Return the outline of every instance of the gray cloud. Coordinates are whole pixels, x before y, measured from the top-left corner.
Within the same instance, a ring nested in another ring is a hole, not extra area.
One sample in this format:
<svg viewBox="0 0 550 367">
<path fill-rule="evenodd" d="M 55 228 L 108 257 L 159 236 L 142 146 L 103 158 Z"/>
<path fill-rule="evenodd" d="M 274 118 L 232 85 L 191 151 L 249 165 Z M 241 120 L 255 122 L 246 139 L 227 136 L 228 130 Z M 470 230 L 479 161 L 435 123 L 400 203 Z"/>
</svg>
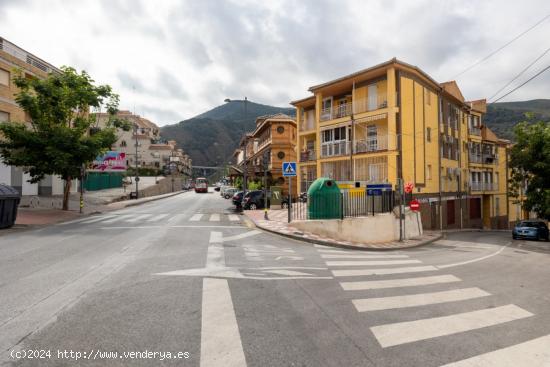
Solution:
<svg viewBox="0 0 550 367">
<path fill-rule="evenodd" d="M 257 3 L 215 0 L 192 1 L 170 0 L 151 2 L 140 0 L 80 0 L 77 5 L 62 1 L 45 6 L 38 0 L 28 0 L 24 8 L 17 2 L 0 0 L 0 16 L 6 29 L 12 31 L 7 38 L 16 43 L 20 42 L 33 53 L 33 42 L 44 60 L 65 60 L 80 69 L 85 67 L 96 80 L 112 85 L 121 95 L 121 108 L 129 108 L 123 103 L 141 105 L 150 118 L 160 123 L 174 122 L 185 119 L 221 104 L 225 98 L 240 99 L 245 97 L 261 103 L 285 106 L 291 100 L 307 96 L 307 87 L 396 57 L 420 67 L 439 81 L 445 81 L 534 23 L 532 9 L 539 9 L 540 14 L 549 13 L 550 5 L 544 0 L 531 0 L 528 6 L 514 1 L 488 0 L 484 2 L 473 0 L 418 0 L 413 2 L 402 0 L 300 0 L 278 0 Z M 538 54 L 550 29 L 549 20 L 528 35 L 491 59 L 457 79 L 467 99 L 489 96 Z M 513 94 L 509 100 L 544 97 L 549 76 L 542 77 Z M 56 39 L 56 47 L 39 47 Z M 550 61 L 550 55 L 539 63 L 541 67 Z M 76 31 L 61 33 L 58 29 L 72 29 Z M 38 34 L 29 29 L 42 29 Z M 34 14 L 27 9 L 39 9 Z"/>
</svg>

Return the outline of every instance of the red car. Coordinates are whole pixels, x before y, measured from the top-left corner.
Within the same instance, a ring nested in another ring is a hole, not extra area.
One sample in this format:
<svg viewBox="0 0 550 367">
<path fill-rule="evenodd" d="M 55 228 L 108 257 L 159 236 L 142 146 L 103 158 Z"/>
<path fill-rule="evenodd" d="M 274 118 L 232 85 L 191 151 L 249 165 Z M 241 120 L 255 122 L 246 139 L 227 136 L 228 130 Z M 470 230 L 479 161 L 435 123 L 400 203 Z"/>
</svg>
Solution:
<svg viewBox="0 0 550 367">
<path fill-rule="evenodd" d="M 208 191 L 208 182 L 206 178 L 200 177 L 195 180 L 195 187 L 194 189 L 196 193 L 207 193 Z"/>
</svg>

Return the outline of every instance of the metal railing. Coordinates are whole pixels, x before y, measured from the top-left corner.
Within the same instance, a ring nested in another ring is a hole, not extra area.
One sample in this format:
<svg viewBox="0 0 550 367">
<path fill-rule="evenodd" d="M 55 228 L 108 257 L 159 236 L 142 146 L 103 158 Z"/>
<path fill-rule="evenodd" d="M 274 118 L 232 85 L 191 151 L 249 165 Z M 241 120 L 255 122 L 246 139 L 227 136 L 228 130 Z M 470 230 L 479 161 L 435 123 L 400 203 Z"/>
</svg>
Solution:
<svg viewBox="0 0 550 367">
<path fill-rule="evenodd" d="M 469 184 L 472 192 L 473 191 L 496 191 L 498 188 L 498 183 L 494 182 L 471 182 Z"/>
<path fill-rule="evenodd" d="M 470 151 L 469 156 L 469 162 L 472 163 L 482 163 L 482 158 L 481 154 L 471 153 Z"/>
<path fill-rule="evenodd" d="M 312 149 L 308 150 L 300 152 L 300 162 L 315 161 L 316 159 L 316 151 Z"/>
<path fill-rule="evenodd" d="M 483 164 L 498 164 L 498 155 L 492 154 L 486 154 L 482 155 Z"/>
<path fill-rule="evenodd" d="M 378 94 L 369 97 L 355 100 L 355 101 L 342 104 L 321 109 L 320 121 L 325 121 L 351 115 L 353 112 L 354 114 L 371 111 L 388 107 L 387 99 L 387 95 L 383 94 Z"/>
<path fill-rule="evenodd" d="M 325 193 L 297 200 L 293 200 L 291 211 L 291 216 L 292 220 L 340 219 L 358 217 L 373 216 L 377 214 L 391 212 L 396 204 L 396 197 L 394 191 L 384 191 L 379 193 L 379 195 L 367 195 L 366 190 L 358 192 L 337 192 Z"/>
<path fill-rule="evenodd" d="M 350 141 L 341 141 L 339 142 L 326 142 L 321 144 L 321 157 L 327 157 L 347 155 L 350 153 Z"/>
<path fill-rule="evenodd" d="M 470 128 L 469 126 L 469 134 L 472 135 L 480 136 L 481 134 L 481 129 L 479 127 L 475 127 L 471 126 Z"/>
<path fill-rule="evenodd" d="M 22 49 L 8 41 L 4 39 L 0 38 L 0 50 L 1 50 L 17 58 L 26 63 L 36 67 L 42 70 L 47 73 L 54 72 L 58 72 L 58 70 L 50 65 L 40 60 L 36 57 L 28 53 Z"/>
<path fill-rule="evenodd" d="M 378 151 L 383 150 L 387 150 L 388 146 L 388 135 L 378 135 L 375 137 L 370 137 L 366 139 L 355 140 L 354 145 L 355 153 L 361 153 Z"/>
</svg>

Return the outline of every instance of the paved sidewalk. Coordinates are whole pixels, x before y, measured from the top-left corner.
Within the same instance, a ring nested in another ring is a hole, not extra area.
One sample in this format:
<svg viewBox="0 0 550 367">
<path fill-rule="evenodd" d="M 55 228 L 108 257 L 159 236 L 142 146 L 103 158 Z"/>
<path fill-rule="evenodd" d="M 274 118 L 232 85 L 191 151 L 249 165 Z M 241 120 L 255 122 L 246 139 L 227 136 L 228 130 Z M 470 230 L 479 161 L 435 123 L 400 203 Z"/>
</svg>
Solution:
<svg viewBox="0 0 550 367">
<path fill-rule="evenodd" d="M 19 208 L 15 226 L 15 228 L 49 225 L 68 221 L 94 213 L 106 212 L 157 200 L 187 192 L 185 191 L 181 191 L 177 192 L 143 198 L 135 200 L 130 200 L 120 201 L 104 205 L 86 206 L 83 214 L 80 214 L 78 210 L 71 210 L 65 211 L 58 209 L 28 208 Z"/>
<path fill-rule="evenodd" d="M 298 240 L 330 246 L 363 250 L 390 250 L 414 247 L 428 244 L 442 238 L 442 234 L 438 232 L 425 231 L 421 237 L 400 242 L 396 241 L 392 242 L 378 243 L 360 243 L 348 241 L 342 241 L 326 237 L 319 236 L 309 232 L 303 232 L 291 226 L 287 221 L 288 219 L 286 210 L 269 210 L 268 213 L 269 220 L 264 220 L 264 210 L 247 210 L 243 212 L 254 224 L 258 228 Z"/>
</svg>

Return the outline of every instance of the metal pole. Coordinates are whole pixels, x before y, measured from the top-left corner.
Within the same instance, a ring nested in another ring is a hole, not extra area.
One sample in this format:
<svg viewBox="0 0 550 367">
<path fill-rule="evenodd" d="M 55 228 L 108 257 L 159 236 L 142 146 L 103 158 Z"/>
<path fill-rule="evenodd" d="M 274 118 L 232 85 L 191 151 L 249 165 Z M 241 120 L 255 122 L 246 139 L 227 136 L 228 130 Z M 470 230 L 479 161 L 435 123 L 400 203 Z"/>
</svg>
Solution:
<svg viewBox="0 0 550 367">
<path fill-rule="evenodd" d="M 241 208 L 245 209 L 244 208 L 244 201 L 246 193 L 247 183 L 246 185 L 247 177 L 247 158 L 246 154 L 247 148 L 247 139 L 245 136 L 245 144 L 243 156 L 244 165 L 243 174 L 243 182 L 242 184 L 243 188 L 243 192 L 241 204 Z"/>
<path fill-rule="evenodd" d="M 136 194 L 136 198 L 137 200 L 139 196 L 138 193 L 138 184 L 139 180 L 138 163 L 138 139 L 137 135 L 138 131 L 138 126 L 139 125 L 135 124 L 135 171 L 135 182 Z"/>
<path fill-rule="evenodd" d="M 267 160 L 267 156 L 268 155 L 264 154 L 264 218 L 265 220 L 269 220 L 268 215 L 268 207 L 267 188 L 267 164 L 268 164 Z"/>
<path fill-rule="evenodd" d="M 83 212 L 84 203 L 83 192 L 83 183 L 85 172 L 85 167 L 83 164 L 81 168 L 80 183 L 80 198 L 79 213 L 82 214 Z"/>
<path fill-rule="evenodd" d="M 289 185 L 288 202 L 288 206 L 287 204 L 288 210 L 288 223 L 292 222 L 291 221 L 291 212 L 292 198 L 291 194 L 292 186 L 292 176 L 289 176 Z"/>
</svg>

